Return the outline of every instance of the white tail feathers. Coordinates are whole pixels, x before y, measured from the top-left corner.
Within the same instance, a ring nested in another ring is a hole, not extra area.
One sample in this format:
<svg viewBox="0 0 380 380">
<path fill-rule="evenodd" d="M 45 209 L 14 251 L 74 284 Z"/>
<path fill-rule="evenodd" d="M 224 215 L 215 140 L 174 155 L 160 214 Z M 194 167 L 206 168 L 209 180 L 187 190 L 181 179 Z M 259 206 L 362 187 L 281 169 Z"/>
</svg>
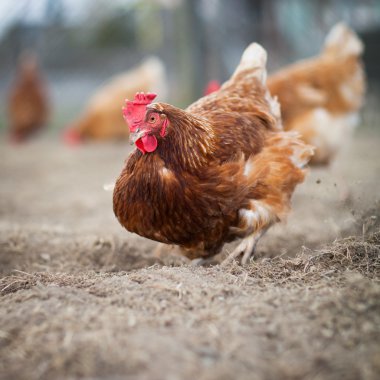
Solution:
<svg viewBox="0 0 380 380">
<path fill-rule="evenodd" d="M 233 75 L 234 77 L 242 71 L 252 70 L 252 75 L 257 77 L 263 85 L 266 81 L 267 73 L 266 68 L 267 54 L 264 48 L 260 45 L 256 43 L 251 43 L 245 50 L 243 54 L 240 62 L 238 66 Z"/>
<path fill-rule="evenodd" d="M 338 23 L 331 29 L 325 40 L 324 49 L 323 48 L 324 53 L 337 55 L 344 56 L 358 56 L 362 54 L 364 49 L 364 46 L 362 42 L 353 30 L 349 28 L 346 24 L 342 23 Z"/>
<path fill-rule="evenodd" d="M 257 78 L 266 91 L 265 96 L 266 101 L 268 102 L 269 110 L 276 120 L 276 129 L 281 130 L 283 129 L 281 121 L 281 116 L 280 105 L 276 97 L 272 97 L 269 92 L 266 85 L 267 75 L 266 65 L 267 59 L 267 52 L 262 46 L 257 43 L 251 43 L 245 50 L 242 55 L 241 60 L 232 77 L 232 79 L 238 75 L 242 72 L 244 72 L 244 75 L 248 77 L 253 77 Z"/>
</svg>

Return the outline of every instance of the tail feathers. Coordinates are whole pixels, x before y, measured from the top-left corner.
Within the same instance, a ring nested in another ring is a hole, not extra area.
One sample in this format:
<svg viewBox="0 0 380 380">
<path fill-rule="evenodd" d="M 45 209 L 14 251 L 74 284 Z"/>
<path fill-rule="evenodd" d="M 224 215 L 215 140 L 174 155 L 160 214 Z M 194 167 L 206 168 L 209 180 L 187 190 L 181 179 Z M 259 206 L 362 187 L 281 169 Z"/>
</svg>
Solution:
<svg viewBox="0 0 380 380">
<path fill-rule="evenodd" d="M 272 97 L 268 90 L 266 85 L 267 75 L 266 65 L 267 59 L 267 53 L 265 49 L 260 45 L 256 43 L 251 43 L 245 50 L 243 54 L 240 62 L 232 77 L 232 79 L 241 73 L 244 72 L 246 76 L 256 77 L 265 88 L 266 89 L 265 98 L 269 106 L 269 110 L 276 120 L 276 129 L 281 130 L 283 129 L 281 121 L 281 114 L 280 105 L 276 97 Z"/>
<path fill-rule="evenodd" d="M 363 53 L 364 45 L 355 32 L 351 29 L 344 23 L 337 23 L 331 30 L 327 36 L 325 40 L 323 52 L 328 54 L 332 54 L 345 57 L 352 56 L 359 56 Z"/>
<path fill-rule="evenodd" d="M 260 45 L 256 43 L 251 43 L 245 50 L 243 54 L 240 62 L 238 66 L 233 75 L 233 77 L 244 71 L 251 70 L 253 76 L 255 76 L 259 79 L 262 84 L 266 83 L 267 74 L 266 67 L 267 58 L 267 54 L 264 48 Z"/>
</svg>

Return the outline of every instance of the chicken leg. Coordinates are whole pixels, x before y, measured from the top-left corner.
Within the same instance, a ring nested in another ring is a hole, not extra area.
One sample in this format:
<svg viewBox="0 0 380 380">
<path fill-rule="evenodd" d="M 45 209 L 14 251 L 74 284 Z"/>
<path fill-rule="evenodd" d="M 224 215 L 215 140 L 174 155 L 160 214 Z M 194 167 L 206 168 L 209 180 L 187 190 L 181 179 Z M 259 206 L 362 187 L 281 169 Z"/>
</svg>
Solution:
<svg viewBox="0 0 380 380">
<path fill-rule="evenodd" d="M 239 245 L 234 249 L 234 251 L 229 254 L 226 259 L 225 258 L 221 264 L 223 267 L 236 259 L 241 255 L 243 255 L 241 261 L 240 261 L 242 265 L 247 264 L 249 260 L 254 254 L 257 243 L 262 236 L 263 236 L 267 229 L 263 229 L 250 235 L 243 239 Z"/>
</svg>

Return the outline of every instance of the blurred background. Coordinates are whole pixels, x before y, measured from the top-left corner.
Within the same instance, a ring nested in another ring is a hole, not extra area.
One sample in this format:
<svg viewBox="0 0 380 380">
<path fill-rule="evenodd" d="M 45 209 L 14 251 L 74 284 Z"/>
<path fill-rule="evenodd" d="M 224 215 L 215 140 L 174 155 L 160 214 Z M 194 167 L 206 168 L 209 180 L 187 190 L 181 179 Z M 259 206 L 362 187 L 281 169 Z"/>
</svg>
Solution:
<svg viewBox="0 0 380 380">
<path fill-rule="evenodd" d="M 64 128 L 67 123 L 76 119 L 95 90 L 115 74 L 125 71 L 140 63 L 145 56 L 156 55 L 164 62 L 167 73 L 168 101 L 175 105 L 184 107 L 201 95 L 209 80 L 214 79 L 224 82 L 235 68 L 245 47 L 252 41 L 258 41 L 267 49 L 269 58 L 268 66 L 270 73 L 284 65 L 304 57 L 312 56 L 318 52 L 328 31 L 336 22 L 344 20 L 359 34 L 365 45 L 364 61 L 368 78 L 368 94 L 363 125 L 374 126 L 378 118 L 380 78 L 380 0 L 210 0 L 33 0 L 0 0 L 0 127 L 3 131 L 7 125 L 6 105 L 9 90 L 20 54 L 26 50 L 35 51 L 47 83 L 52 111 L 48 131 L 53 132 Z"/>
</svg>

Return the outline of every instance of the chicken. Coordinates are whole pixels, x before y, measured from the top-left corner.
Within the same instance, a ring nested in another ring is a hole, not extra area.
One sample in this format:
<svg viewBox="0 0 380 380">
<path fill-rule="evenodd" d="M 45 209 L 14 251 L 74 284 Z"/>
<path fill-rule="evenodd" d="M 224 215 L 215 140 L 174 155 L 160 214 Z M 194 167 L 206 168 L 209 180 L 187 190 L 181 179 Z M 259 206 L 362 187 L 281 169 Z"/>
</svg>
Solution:
<svg viewBox="0 0 380 380">
<path fill-rule="evenodd" d="M 219 252 L 225 243 L 240 238 L 244 239 L 226 260 L 231 260 L 242 255 L 242 264 L 249 260 L 260 237 L 271 225 L 285 217 L 290 207 L 290 199 L 296 186 L 304 180 L 306 166 L 313 152 L 312 148 L 299 140 L 296 134 L 283 132 L 278 104 L 270 95 L 266 88 L 266 52 L 259 44 L 251 44 L 245 51 L 239 65 L 229 81 L 224 84 L 219 91 L 200 99 L 185 110 L 163 103 L 151 103 L 156 95 L 137 93 L 133 101 L 127 101 L 123 113 L 131 132 L 130 138 L 137 148 L 130 155 L 115 185 L 113 196 L 113 210 L 119 221 L 127 230 L 156 241 L 179 246 L 182 254 L 191 259 L 211 257 Z"/>
<path fill-rule="evenodd" d="M 322 52 L 316 57 L 293 64 L 268 77 L 268 87 L 273 97 L 277 96 L 281 106 L 282 118 L 285 130 L 291 130 L 299 132 L 305 142 L 316 147 L 316 152 L 312 159 L 311 164 L 328 164 L 339 150 L 345 146 L 359 120 L 359 111 L 363 103 L 365 84 L 363 69 L 360 58 L 363 51 L 363 45 L 355 33 L 342 23 L 338 23 L 330 32 L 326 38 Z"/>
<path fill-rule="evenodd" d="M 155 57 L 148 58 L 138 66 L 129 71 L 114 77 L 108 83 L 101 87 L 89 101 L 87 106 L 82 116 L 65 132 L 64 137 L 68 143 L 76 143 L 82 140 L 100 140 L 128 138 L 129 132 L 125 127 L 125 123 L 121 114 L 120 110 L 126 97 L 130 97 L 134 95 L 136 91 L 162 91 L 164 97 L 167 91 L 165 84 L 166 80 L 164 67 L 161 61 Z"/>
<path fill-rule="evenodd" d="M 8 102 L 8 110 L 10 137 L 13 141 L 20 142 L 28 138 L 45 125 L 48 117 L 48 100 L 45 82 L 39 70 L 36 55 L 31 53 L 24 53 L 21 57 L 17 72 L 17 76 L 10 90 Z"/>
</svg>

